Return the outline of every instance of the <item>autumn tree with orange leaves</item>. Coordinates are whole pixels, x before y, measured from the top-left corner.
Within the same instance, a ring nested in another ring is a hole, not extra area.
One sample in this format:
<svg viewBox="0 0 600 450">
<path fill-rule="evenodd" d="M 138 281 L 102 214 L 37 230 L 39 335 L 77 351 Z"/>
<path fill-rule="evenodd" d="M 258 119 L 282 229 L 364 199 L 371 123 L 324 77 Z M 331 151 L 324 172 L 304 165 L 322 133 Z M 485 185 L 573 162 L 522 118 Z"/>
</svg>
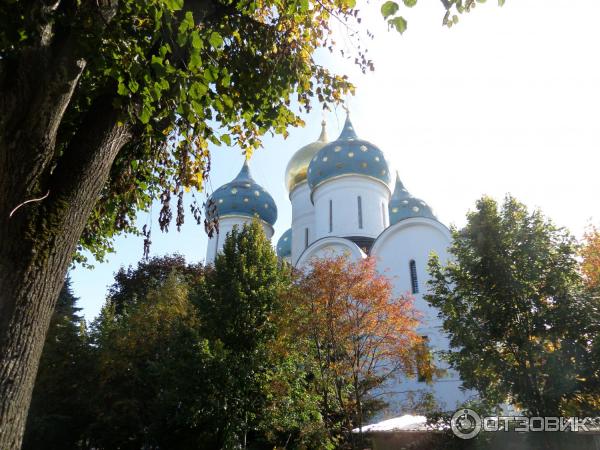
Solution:
<svg viewBox="0 0 600 450">
<path fill-rule="evenodd" d="M 583 369 L 580 377 L 582 386 L 575 395 L 565 403 L 565 411 L 574 415 L 596 415 L 600 409 L 600 229 L 594 226 L 590 226 L 584 235 L 584 239 L 580 250 L 581 260 L 580 270 L 582 275 L 584 288 L 582 294 L 580 311 L 583 320 L 573 322 L 573 327 L 577 327 L 577 331 L 586 338 L 587 343 L 586 350 L 583 354 Z"/>
<path fill-rule="evenodd" d="M 583 260 L 581 268 L 587 286 L 593 289 L 600 289 L 600 230 L 595 227 L 590 227 L 585 234 L 584 239 L 584 245 L 581 252 Z"/>
<path fill-rule="evenodd" d="M 354 436 L 351 431 L 355 427 L 361 428 L 367 418 L 384 406 L 376 393 L 381 394 L 386 382 L 399 374 L 414 375 L 422 365 L 417 359 L 424 353 L 418 349 L 424 344 L 414 330 L 419 321 L 410 297 L 394 298 L 389 279 L 377 273 L 373 257 L 353 263 L 346 255 L 313 260 L 297 282 L 296 300 L 300 315 L 295 322 L 299 336 L 305 339 L 308 347 L 314 354 L 314 374 L 322 403 L 321 409 L 329 429 L 355 448 L 363 436 Z"/>
</svg>

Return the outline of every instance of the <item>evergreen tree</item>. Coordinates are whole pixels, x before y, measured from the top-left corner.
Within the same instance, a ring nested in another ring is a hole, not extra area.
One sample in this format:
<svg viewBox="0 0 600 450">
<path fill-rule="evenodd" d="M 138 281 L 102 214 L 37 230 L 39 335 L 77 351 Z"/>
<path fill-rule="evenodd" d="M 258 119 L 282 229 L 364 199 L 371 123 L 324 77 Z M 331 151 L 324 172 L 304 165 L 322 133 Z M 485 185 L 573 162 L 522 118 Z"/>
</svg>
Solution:
<svg viewBox="0 0 600 450">
<path fill-rule="evenodd" d="M 85 323 L 79 313 L 80 309 L 76 305 L 78 300 L 72 292 L 71 281 L 67 277 L 61 291 L 49 328 L 36 380 L 24 438 L 23 449 L 41 450 L 46 449 L 66 450 L 84 447 L 85 430 L 90 420 L 90 405 L 88 401 L 90 388 L 90 377 L 93 367 Z"/>
<path fill-rule="evenodd" d="M 477 202 L 476 211 L 469 214 L 465 229 L 453 231 L 453 241 L 450 251 L 454 259 L 443 268 L 436 256 L 430 260 L 431 294 L 424 297 L 434 306 L 439 308 L 444 330 L 449 334 L 451 347 L 448 357 L 452 366 L 459 371 L 465 387 L 477 390 L 484 399 L 496 403 L 508 401 L 535 415 L 559 416 L 561 402 L 572 396 L 579 390 L 588 346 L 586 310 L 581 294 L 582 285 L 577 258 L 577 247 L 573 238 L 564 230 L 557 228 L 538 211 L 531 212 L 513 198 L 507 197 L 501 209 L 494 200 L 485 197 Z"/>
<path fill-rule="evenodd" d="M 311 439 L 321 431 L 315 396 L 309 392 L 302 366 L 302 357 L 293 346 L 282 352 L 282 344 L 291 342 L 283 333 L 281 315 L 286 301 L 291 299 L 286 294 L 291 287 L 291 274 L 288 266 L 279 262 L 259 223 L 255 221 L 240 228 L 234 228 L 225 241 L 222 252 L 216 257 L 214 271 L 207 274 L 205 292 L 198 297 L 205 333 L 211 342 L 213 353 L 221 355 L 222 371 L 218 380 L 221 394 L 216 420 L 221 448 L 271 448 L 275 445 L 292 445 L 294 440 Z M 320 448 L 325 448 L 326 442 L 322 441 Z"/>
</svg>

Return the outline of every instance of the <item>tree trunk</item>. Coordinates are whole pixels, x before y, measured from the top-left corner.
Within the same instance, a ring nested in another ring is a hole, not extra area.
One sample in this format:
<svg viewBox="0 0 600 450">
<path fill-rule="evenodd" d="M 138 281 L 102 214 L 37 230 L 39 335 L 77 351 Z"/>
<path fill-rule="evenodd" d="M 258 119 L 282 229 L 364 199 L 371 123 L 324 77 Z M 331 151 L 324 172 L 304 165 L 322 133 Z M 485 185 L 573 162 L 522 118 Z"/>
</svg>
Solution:
<svg viewBox="0 0 600 450">
<path fill-rule="evenodd" d="M 73 138 L 53 171 L 45 171 L 37 180 L 37 194 L 31 198 L 22 198 L 23 189 L 15 186 L 6 197 L 0 199 L 0 450 L 11 450 L 20 448 L 36 374 L 47 330 L 58 294 L 80 237 L 93 207 L 98 200 L 101 191 L 108 178 L 111 166 L 118 152 L 131 138 L 130 126 L 117 124 L 117 113 L 108 101 L 99 101 L 91 107 L 77 134 Z M 10 164 L 4 164 L 15 155 L 7 155 L 7 135 L 0 137 L 0 177 L 15 183 L 20 181 L 10 171 Z M 25 140 L 23 149 L 13 142 L 10 150 L 30 154 L 34 151 L 42 151 L 39 147 L 32 149 L 30 141 Z M 30 197 L 33 191 L 27 188 Z M 47 148 L 53 153 L 55 148 Z"/>
</svg>

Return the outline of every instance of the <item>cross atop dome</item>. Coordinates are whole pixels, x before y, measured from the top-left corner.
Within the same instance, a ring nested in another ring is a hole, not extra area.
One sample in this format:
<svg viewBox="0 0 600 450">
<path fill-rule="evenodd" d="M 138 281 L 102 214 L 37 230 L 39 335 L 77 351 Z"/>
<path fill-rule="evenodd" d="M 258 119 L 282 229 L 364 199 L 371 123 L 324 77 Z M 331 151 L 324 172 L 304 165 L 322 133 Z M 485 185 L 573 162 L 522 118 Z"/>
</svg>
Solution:
<svg viewBox="0 0 600 450">
<path fill-rule="evenodd" d="M 318 139 L 318 141 L 326 143 L 327 141 L 328 143 L 328 139 L 326 127 L 326 121 L 324 118 L 321 122 L 321 126 L 322 128 L 321 133 Z"/>
</svg>

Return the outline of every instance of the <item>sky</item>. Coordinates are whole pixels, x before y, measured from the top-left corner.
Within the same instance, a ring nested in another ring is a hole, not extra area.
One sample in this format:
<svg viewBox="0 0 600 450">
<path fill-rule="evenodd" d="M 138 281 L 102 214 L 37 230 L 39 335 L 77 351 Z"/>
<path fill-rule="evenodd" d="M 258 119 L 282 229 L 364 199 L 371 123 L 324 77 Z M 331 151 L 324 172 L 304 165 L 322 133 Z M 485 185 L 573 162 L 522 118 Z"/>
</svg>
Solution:
<svg viewBox="0 0 600 450">
<path fill-rule="evenodd" d="M 326 51 L 318 52 L 318 61 L 335 72 L 348 74 L 356 87 L 356 95 L 347 99 L 356 134 L 380 147 L 411 193 L 429 203 L 442 223 L 461 227 L 466 214 L 483 194 L 502 200 L 508 192 L 532 208 L 539 208 L 558 225 L 566 227 L 579 238 L 590 223 L 600 224 L 600 128 L 598 124 L 600 104 L 600 61 L 598 55 L 600 4 L 599 0 L 508 0 L 501 9 L 491 0 L 460 17 L 460 24 L 449 29 L 440 25 L 444 12 L 440 1 L 423 0 L 405 13 L 409 29 L 402 35 L 388 30 L 379 12 L 380 1 L 358 4 L 363 18 L 362 27 L 375 33 L 374 40 L 363 39 L 376 70 L 363 76 L 352 63 Z M 288 139 L 268 137 L 249 162 L 254 179 L 272 195 L 279 209 L 273 243 L 290 226 L 291 208 L 284 182 L 285 167 L 296 150 L 319 137 L 321 120 L 326 119 L 330 140 L 338 137 L 346 115 L 341 108 L 325 114 L 317 108 L 303 117 L 307 127 L 291 130 Z M 143 253 L 142 238 L 121 235 L 115 242 L 116 252 L 104 263 L 95 263 L 94 270 L 78 267 L 70 271 L 74 290 L 87 321 L 97 316 L 118 268 L 137 264 Z M 190 263 L 204 260 L 207 240 L 204 230 L 189 217 L 180 232 L 161 233 L 157 224 L 158 208 L 151 215 L 141 214 L 137 222 L 152 224 L 152 255 L 182 253 Z M 245 159 L 239 149 L 214 148 L 211 181 L 213 190 L 233 179 Z M 353 50 L 346 31 L 336 25 L 336 41 L 347 50 Z"/>
</svg>

